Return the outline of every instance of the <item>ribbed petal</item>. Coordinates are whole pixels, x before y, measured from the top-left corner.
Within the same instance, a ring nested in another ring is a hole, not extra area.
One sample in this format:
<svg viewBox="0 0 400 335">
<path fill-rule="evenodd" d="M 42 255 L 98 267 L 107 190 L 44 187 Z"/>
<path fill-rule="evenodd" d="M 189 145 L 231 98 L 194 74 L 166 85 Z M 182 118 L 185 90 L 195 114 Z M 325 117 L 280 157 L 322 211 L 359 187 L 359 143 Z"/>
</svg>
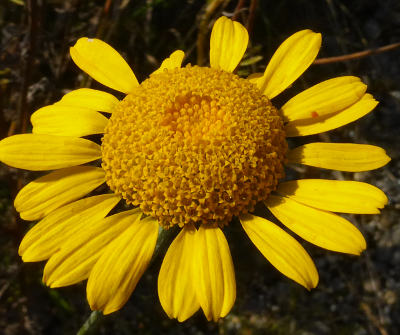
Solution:
<svg viewBox="0 0 400 335">
<path fill-rule="evenodd" d="M 158 279 L 158 292 L 160 301 L 163 308 L 170 318 L 177 318 L 181 323 L 194 314 L 199 309 L 200 305 L 197 299 L 195 291 L 196 286 L 198 285 L 196 281 L 193 267 L 195 266 L 195 248 L 194 250 L 196 229 L 190 225 L 186 225 L 181 231 L 171 244 L 164 258 L 160 271 Z"/>
<path fill-rule="evenodd" d="M 49 170 L 69 167 L 86 163 L 97 159 L 101 157 L 101 150 L 99 145 L 86 139 L 69 137 L 33 134 L 20 134 L 5 138 L 0 143 L 0 161 L 10 166 L 22 169 L 37 171 Z"/>
<path fill-rule="evenodd" d="M 384 193 L 378 188 L 366 183 L 354 181 L 345 181 L 318 179 L 303 179 L 300 180 L 285 182 L 279 184 L 277 192 L 282 195 L 293 199 L 306 205 L 324 210 L 336 212 L 362 214 L 375 214 L 380 212 L 379 210 L 387 204 L 388 200 Z"/>
<path fill-rule="evenodd" d="M 42 218 L 54 210 L 66 204 L 81 198 L 86 195 L 100 185 L 105 181 L 105 174 L 103 169 L 89 166 L 77 166 L 75 167 L 61 169 L 39 178 L 23 187 L 15 198 L 14 205 L 16 209 L 20 214 L 21 218 L 25 220 L 37 220 Z"/>
<path fill-rule="evenodd" d="M 94 265 L 104 252 L 106 247 L 116 238 L 125 232 L 125 230 L 133 224 L 136 220 L 140 220 L 142 213 L 138 208 L 113 215 L 104 219 L 97 221 L 93 221 L 84 227 L 80 232 L 63 244 L 59 251 L 49 259 L 44 269 L 43 280 L 49 287 L 60 287 L 74 284 L 88 278 L 91 271 Z"/>
<path fill-rule="evenodd" d="M 272 222 L 260 217 L 248 214 L 240 217 L 242 226 L 251 240 L 269 262 L 279 271 L 286 276 L 300 284 L 309 290 L 317 286 L 319 277 L 314 263 L 311 258 L 301 245 L 292 237 Z"/>
<path fill-rule="evenodd" d="M 74 90 L 64 95 L 61 100 L 54 104 L 57 105 L 75 107 L 87 108 L 95 111 L 99 111 L 103 112 L 112 113 L 115 106 L 119 101 L 118 99 L 111 94 L 103 91 L 93 89 L 85 88 L 79 88 L 81 89 Z"/>
<path fill-rule="evenodd" d="M 207 319 L 217 321 L 218 319 L 227 315 L 235 302 L 236 294 L 236 287 L 234 270 L 231 256 L 228 244 L 224 235 L 220 228 L 205 227 L 201 225 L 195 237 L 195 243 L 192 248 L 196 250 L 195 273 L 197 292 L 197 298 L 202 308 Z"/>
<path fill-rule="evenodd" d="M 221 69 L 232 73 L 242 58 L 248 44 L 248 39 L 249 39 L 247 30 L 239 23 L 231 20 L 226 17 L 222 16 L 215 23 L 212 30 L 210 42 L 210 64 L 212 68 Z"/>
<path fill-rule="evenodd" d="M 150 261 L 154 251 L 158 235 L 158 223 L 156 219 L 150 217 L 134 222 L 126 231 L 110 243 L 91 271 L 87 285 L 87 298 L 92 310 L 101 310 L 105 314 L 111 313 L 121 308 L 129 298 L 139 280 L 146 269 Z"/>
<path fill-rule="evenodd" d="M 320 116 L 313 114 L 314 116 L 307 119 L 296 120 L 288 123 L 285 127 L 286 135 L 288 137 L 303 136 L 325 132 L 348 124 L 364 116 L 372 111 L 378 103 L 370 94 L 365 94 L 360 100 L 349 107 L 336 113 L 327 114 Z"/>
<path fill-rule="evenodd" d="M 153 72 L 153 74 L 161 73 L 166 69 L 170 70 L 181 67 L 182 61 L 184 57 L 184 52 L 180 50 L 176 50 L 167 58 L 163 61 L 160 67 L 160 68 Z"/>
<path fill-rule="evenodd" d="M 320 247 L 334 251 L 358 255 L 366 248 L 366 243 L 364 238 L 359 230 L 355 226 L 345 219 L 335 214 L 307 206 L 289 198 L 273 196 L 269 196 L 266 204 L 270 211 L 286 226 L 304 239 Z"/>
<path fill-rule="evenodd" d="M 44 134 L 60 136 L 71 136 L 78 137 L 103 133 L 108 121 L 108 119 L 100 113 L 90 109 L 79 107 L 65 106 L 57 104 L 53 104 L 42 108 L 38 110 L 31 115 L 31 121 L 33 128 L 31 133 L 38 134 Z"/>
<path fill-rule="evenodd" d="M 77 66 L 97 81 L 106 86 L 116 90 L 127 94 L 133 91 L 139 84 L 133 72 L 129 66 L 119 53 L 116 50 L 106 43 L 98 39 L 83 37 L 78 40 L 74 46 L 70 48 L 70 54 L 72 59 Z"/>
<path fill-rule="evenodd" d="M 386 153 L 382 148 L 375 146 L 362 144 L 342 143 L 323 143 L 317 142 L 315 143 L 309 143 L 289 151 L 287 155 L 288 161 L 290 163 L 295 163 L 329 169 L 353 172 L 373 170 L 381 167 L 387 164 L 390 160 Z"/>
<path fill-rule="evenodd" d="M 68 239 L 80 234 L 83 229 L 92 222 L 98 221 L 105 217 L 114 206 L 119 202 L 120 198 L 113 194 L 106 194 L 82 199 L 60 208 L 52 212 L 38 223 L 26 234 L 21 243 L 19 249 L 19 254 L 25 262 L 33 262 L 45 260 L 58 251 L 64 243 L 68 243 Z"/>
<path fill-rule="evenodd" d="M 290 86 L 312 63 L 318 54 L 321 44 L 321 34 L 312 32 L 311 30 L 302 30 L 291 36 L 282 43 L 271 59 L 266 69 L 264 74 L 261 78 L 253 80 L 264 95 L 271 99 L 276 96 Z"/>
<path fill-rule="evenodd" d="M 361 99 L 365 92 L 367 87 L 359 78 L 351 76 L 345 76 L 324 81 L 302 92 L 291 99 L 287 103 L 282 106 L 281 110 L 287 121 L 302 120 L 307 120 L 333 113 L 343 110 Z"/>
</svg>

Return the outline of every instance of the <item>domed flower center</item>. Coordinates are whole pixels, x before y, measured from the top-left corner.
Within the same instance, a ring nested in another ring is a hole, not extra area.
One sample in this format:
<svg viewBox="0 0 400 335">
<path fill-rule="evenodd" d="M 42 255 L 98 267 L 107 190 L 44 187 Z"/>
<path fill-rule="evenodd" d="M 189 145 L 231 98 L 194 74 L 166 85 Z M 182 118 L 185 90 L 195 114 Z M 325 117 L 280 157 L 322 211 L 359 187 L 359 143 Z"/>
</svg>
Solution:
<svg viewBox="0 0 400 335">
<path fill-rule="evenodd" d="M 181 226 L 190 223 L 223 225 L 229 223 L 232 217 L 252 210 L 257 202 L 265 200 L 283 176 L 283 162 L 287 147 L 282 118 L 270 102 L 251 82 L 234 74 L 210 68 L 188 66 L 152 75 L 116 106 L 106 128 L 102 144 L 102 166 L 106 173 L 106 181 L 113 192 L 122 196 L 128 204 L 138 206 L 147 214 L 157 218 L 162 226 L 169 227 L 177 224 Z"/>
</svg>

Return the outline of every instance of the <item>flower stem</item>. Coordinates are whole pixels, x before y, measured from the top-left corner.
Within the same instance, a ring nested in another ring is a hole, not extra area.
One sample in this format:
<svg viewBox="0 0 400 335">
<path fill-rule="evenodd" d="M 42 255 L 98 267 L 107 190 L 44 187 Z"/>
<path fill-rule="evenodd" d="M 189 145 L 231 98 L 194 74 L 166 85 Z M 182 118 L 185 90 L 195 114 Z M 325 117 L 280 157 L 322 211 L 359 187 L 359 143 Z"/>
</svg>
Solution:
<svg viewBox="0 0 400 335">
<path fill-rule="evenodd" d="M 93 311 L 82 326 L 77 333 L 77 335 L 88 335 L 92 334 L 96 330 L 100 320 L 104 317 L 101 311 Z"/>
</svg>

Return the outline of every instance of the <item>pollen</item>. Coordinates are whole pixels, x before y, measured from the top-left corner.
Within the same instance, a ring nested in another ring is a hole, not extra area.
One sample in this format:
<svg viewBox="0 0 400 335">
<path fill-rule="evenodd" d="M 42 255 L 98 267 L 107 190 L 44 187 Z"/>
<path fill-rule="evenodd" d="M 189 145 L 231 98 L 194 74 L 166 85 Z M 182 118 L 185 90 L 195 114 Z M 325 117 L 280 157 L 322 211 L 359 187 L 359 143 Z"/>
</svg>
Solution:
<svg viewBox="0 0 400 335">
<path fill-rule="evenodd" d="M 152 75 L 116 106 L 107 125 L 102 142 L 102 166 L 106 174 L 106 181 L 113 192 L 123 197 L 127 203 L 141 208 L 145 214 L 156 217 L 165 229 L 178 224 L 181 228 L 186 224 L 209 224 L 221 226 L 229 223 L 233 217 L 253 210 L 256 203 L 265 200 L 276 187 L 279 179 L 284 177 L 283 165 L 287 148 L 282 119 L 278 111 L 254 84 L 231 73 L 215 69 L 188 65 L 184 68 L 169 70 Z"/>
</svg>

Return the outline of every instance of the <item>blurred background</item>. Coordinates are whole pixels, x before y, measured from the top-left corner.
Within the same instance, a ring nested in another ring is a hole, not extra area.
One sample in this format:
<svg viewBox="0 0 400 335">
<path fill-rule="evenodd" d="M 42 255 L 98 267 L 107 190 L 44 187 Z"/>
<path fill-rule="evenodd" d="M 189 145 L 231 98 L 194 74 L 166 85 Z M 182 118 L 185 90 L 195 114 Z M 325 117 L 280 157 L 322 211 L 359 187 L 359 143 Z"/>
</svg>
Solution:
<svg viewBox="0 0 400 335">
<path fill-rule="evenodd" d="M 359 257 L 332 253 L 302 242 L 315 261 L 320 275 L 319 286 L 310 292 L 284 277 L 266 261 L 235 222 L 225 230 L 234 260 L 237 283 L 237 300 L 230 314 L 217 323 L 208 323 L 201 311 L 183 324 L 167 318 L 157 298 L 157 277 L 162 258 L 161 253 L 142 278 L 131 298 L 123 309 L 100 320 L 93 329 L 92 334 L 325 334 L 377 335 L 399 334 L 400 324 L 400 168 L 400 49 L 391 46 L 376 53 L 377 48 L 400 42 L 400 2 L 396 0 L 318 0 L 216 0 L 212 1 L 184 0 L 0 0 L 0 138 L 30 131 L 29 115 L 42 106 L 53 103 L 70 90 L 81 87 L 104 88 L 89 78 L 74 65 L 69 56 L 69 49 L 80 36 L 95 37 L 105 40 L 121 53 L 133 69 L 139 81 L 144 80 L 175 49 L 186 51 L 185 63 L 208 65 L 209 37 L 213 23 L 221 15 L 233 17 L 248 28 L 250 35 L 249 47 L 236 73 L 242 76 L 264 71 L 267 62 L 282 41 L 296 31 L 307 28 L 323 33 L 323 42 L 318 61 L 286 92 L 273 101 L 278 107 L 294 94 L 323 80 L 342 75 L 357 75 L 368 84 L 368 90 L 380 103 L 373 113 L 354 123 L 325 134 L 311 136 L 291 142 L 291 146 L 313 141 L 353 142 L 373 144 L 384 148 L 393 159 L 388 165 L 378 170 L 360 173 L 339 173 L 310 168 L 296 168 L 287 172 L 290 178 L 332 178 L 364 181 L 380 187 L 388 196 L 390 202 L 380 215 L 349 215 L 350 220 L 363 232 L 369 248 Z M 15 195 L 22 186 L 41 174 L 13 169 L 0 164 L 0 333 L 5 335 L 28 334 L 75 334 L 91 313 L 86 300 L 85 283 L 58 289 L 49 289 L 40 282 L 44 263 L 23 263 L 17 253 L 19 242 L 32 224 L 20 220 L 12 206 Z M 367 57 L 335 61 L 325 58 L 350 54 L 367 50 Z"/>
</svg>

